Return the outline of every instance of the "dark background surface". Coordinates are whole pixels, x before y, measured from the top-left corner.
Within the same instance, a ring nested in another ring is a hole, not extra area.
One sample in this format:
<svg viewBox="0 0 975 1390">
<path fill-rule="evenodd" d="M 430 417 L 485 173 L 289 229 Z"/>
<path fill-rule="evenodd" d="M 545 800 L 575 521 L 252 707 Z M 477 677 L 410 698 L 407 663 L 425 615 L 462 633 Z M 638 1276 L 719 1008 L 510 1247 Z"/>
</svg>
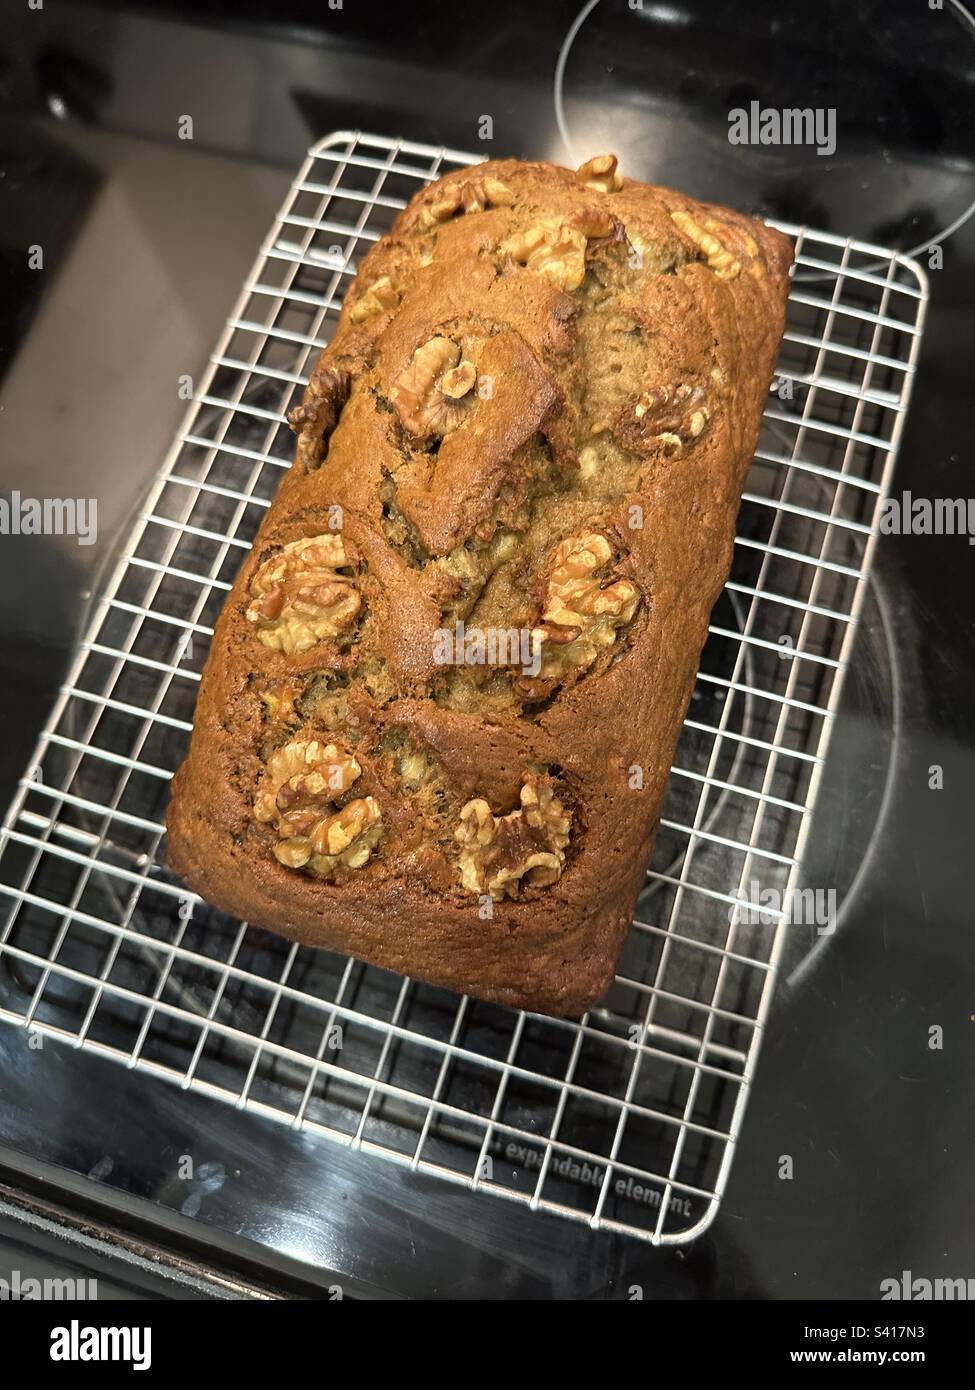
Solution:
<svg viewBox="0 0 975 1390">
<path fill-rule="evenodd" d="M 729 1188 L 716 1223 L 691 1249 L 659 1250 L 480 1198 L 164 1085 L 51 1041 L 32 1052 L 23 1033 L 0 1024 L 0 1150 L 9 1189 L 0 1193 L 0 1270 L 69 1257 L 99 1271 L 104 1291 L 205 1297 L 276 1291 L 456 1298 L 624 1298 L 634 1284 L 648 1297 L 876 1297 L 883 1277 L 975 1278 L 973 1053 L 973 552 L 963 536 L 882 539 L 816 822 L 842 883 L 870 856 L 833 939 L 780 983 Z M 0 549 L 0 800 L 8 802 L 58 690 L 90 595 L 113 560 L 183 411 L 173 383 L 204 362 L 307 144 L 334 128 L 359 128 L 489 153 L 567 159 L 552 92 L 558 54 L 580 7 L 515 5 L 249 4 L 245 23 L 232 7 L 61 3 L 36 12 L 7 0 L 0 55 L 0 488 L 36 496 L 97 496 L 98 544 L 4 537 Z M 973 202 L 975 36 L 957 12 L 924 4 L 602 4 L 584 18 L 564 65 L 565 119 L 573 151 L 617 148 L 627 172 L 758 211 L 909 250 L 939 236 Z M 894 486 L 929 498 L 972 495 L 975 222 L 943 239 L 943 268 L 932 270 L 929 322 Z M 730 147 L 727 111 L 754 98 L 767 105 L 835 107 L 838 151 Z M 86 1212 L 127 1238 L 95 1249 L 64 1213 Z M 191 1187 L 174 1176 L 179 1155 L 192 1152 L 207 1175 Z M 44 272 L 25 269 L 31 244 L 44 246 Z M 177 140 L 177 120 L 192 114 L 194 140 Z M 795 1178 L 779 1180 L 779 1156 L 792 1155 Z M 493 142 L 477 138 L 482 115 L 493 116 Z M 933 764 L 944 768 L 944 790 L 928 789 Z M 934 1025 L 945 1032 L 940 1051 L 927 1045 Z"/>
</svg>

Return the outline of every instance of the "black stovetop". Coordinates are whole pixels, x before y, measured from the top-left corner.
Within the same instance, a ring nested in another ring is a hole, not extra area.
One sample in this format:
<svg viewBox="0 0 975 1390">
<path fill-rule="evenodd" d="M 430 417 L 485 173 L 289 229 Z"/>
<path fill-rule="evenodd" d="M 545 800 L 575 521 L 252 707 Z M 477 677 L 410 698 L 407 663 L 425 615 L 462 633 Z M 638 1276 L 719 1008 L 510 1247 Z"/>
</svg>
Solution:
<svg viewBox="0 0 975 1390">
<path fill-rule="evenodd" d="M 489 153 L 568 160 L 574 149 L 616 148 L 629 172 L 749 209 L 908 250 L 941 238 L 943 264 L 919 251 L 932 285 L 928 325 L 894 485 L 922 497 L 966 497 L 972 489 L 975 219 L 944 235 L 973 200 L 975 34 L 958 11 L 905 3 L 650 3 L 342 6 L 275 0 L 274 4 L 193 6 L 72 3 L 19 14 L 0 41 L 0 243 L 4 288 L 0 321 L 0 487 L 37 495 L 98 496 L 99 538 L 91 547 L 35 547 L 26 536 L 0 542 L 0 801 L 8 802 L 60 685 L 90 597 L 113 560 L 183 411 L 174 382 L 204 362 L 306 145 L 333 128 L 360 128 Z M 975 1038 L 972 952 L 975 623 L 971 550 L 964 536 L 882 538 L 817 815 L 856 859 L 839 932 L 780 983 L 725 1201 L 713 1226 L 692 1248 L 665 1251 L 479 1198 L 48 1041 L 34 1051 L 23 1032 L 0 1024 L 0 1265 L 54 1259 L 47 1236 L 84 1212 L 111 1237 L 103 1249 L 81 1239 L 74 1257 L 123 1285 L 196 1297 L 255 1288 L 310 1293 L 340 1281 L 349 1294 L 466 1298 L 624 1298 L 635 1283 L 650 1297 L 877 1297 L 881 1280 L 908 1270 L 930 1277 L 972 1277 L 975 1222 L 968 1190 L 975 1123 L 969 1099 Z M 835 110 L 836 151 L 728 144 L 728 111 L 751 105 Z M 135 1249 L 169 1252 L 171 1282 L 154 1284 Z M 174 1176 L 181 1154 L 194 1152 L 207 1177 L 189 1186 Z M 27 268 L 27 247 L 44 246 L 44 275 Z M 177 138 L 184 115 L 193 116 L 193 141 Z M 780 1179 L 782 1155 L 793 1157 L 793 1178 Z M 490 115 L 494 140 L 478 139 Z"/>
</svg>

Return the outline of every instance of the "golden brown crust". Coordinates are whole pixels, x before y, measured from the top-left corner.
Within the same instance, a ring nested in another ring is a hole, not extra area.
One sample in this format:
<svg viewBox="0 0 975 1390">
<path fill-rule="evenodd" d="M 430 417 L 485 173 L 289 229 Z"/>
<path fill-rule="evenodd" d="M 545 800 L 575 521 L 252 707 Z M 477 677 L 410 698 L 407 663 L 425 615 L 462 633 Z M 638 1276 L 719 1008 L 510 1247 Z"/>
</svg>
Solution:
<svg viewBox="0 0 975 1390">
<path fill-rule="evenodd" d="M 168 819 L 170 864 L 204 899 L 257 925 L 487 999 L 556 1015 L 582 1012 L 609 985 L 653 846 L 656 820 L 712 607 L 729 569 L 737 511 L 783 326 L 791 248 L 783 236 L 738 214 L 625 179 L 603 158 L 576 173 L 545 164 L 498 161 L 453 173 L 416 196 L 364 261 L 294 419 L 298 451 L 221 614 L 201 686 L 190 753 L 176 776 Z M 443 664 L 437 646 L 459 621 L 474 632 L 527 634 L 532 663 Z M 344 769 L 332 786 L 323 749 Z M 642 790 L 630 790 L 632 767 L 643 769 Z"/>
</svg>

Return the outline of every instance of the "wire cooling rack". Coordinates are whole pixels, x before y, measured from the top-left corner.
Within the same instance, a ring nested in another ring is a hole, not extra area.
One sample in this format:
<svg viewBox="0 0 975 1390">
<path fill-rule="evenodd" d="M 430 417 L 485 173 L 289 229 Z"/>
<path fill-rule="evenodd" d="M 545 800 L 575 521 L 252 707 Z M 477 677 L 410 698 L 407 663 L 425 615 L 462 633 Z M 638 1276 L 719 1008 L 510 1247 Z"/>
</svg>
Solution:
<svg viewBox="0 0 975 1390">
<path fill-rule="evenodd" d="M 926 299 L 923 271 L 885 249 L 795 227 L 797 270 L 777 376 L 741 512 L 732 575 L 717 608 L 675 763 L 653 862 L 615 984 L 604 1002 L 580 1021 L 554 1020 L 471 1001 L 333 954 L 298 946 L 220 914 L 183 889 L 165 866 L 163 819 L 170 777 L 186 750 L 198 682 L 214 620 L 293 451 L 285 413 L 298 400 L 360 256 L 422 183 L 472 158 L 463 153 L 343 131 L 311 150 L 241 294 L 177 439 L 93 619 L 7 819 L 0 850 L 0 1017 L 118 1059 L 139 1070 L 492 1194 L 663 1244 L 696 1236 L 714 1216 L 726 1181 L 786 930 L 828 930 L 827 918 L 794 913 L 800 862 L 911 384 Z"/>
</svg>

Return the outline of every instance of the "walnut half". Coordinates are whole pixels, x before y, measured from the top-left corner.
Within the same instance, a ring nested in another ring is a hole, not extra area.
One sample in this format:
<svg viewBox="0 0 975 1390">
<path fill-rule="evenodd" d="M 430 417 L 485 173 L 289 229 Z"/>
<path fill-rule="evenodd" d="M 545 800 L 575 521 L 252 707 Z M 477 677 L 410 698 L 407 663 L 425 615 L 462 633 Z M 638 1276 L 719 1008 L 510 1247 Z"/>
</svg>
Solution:
<svg viewBox="0 0 975 1390">
<path fill-rule="evenodd" d="M 703 217 L 699 223 L 688 212 L 676 210 L 669 213 L 676 226 L 699 248 L 709 268 L 713 270 L 719 279 L 733 279 L 738 277 L 742 270 L 742 261 L 733 248 L 736 236 L 741 245 L 741 250 L 750 258 L 749 273 L 759 277 L 764 273 L 760 262 L 756 259 L 759 254 L 759 246 L 751 235 L 741 229 L 733 229 L 711 217 Z"/>
<path fill-rule="evenodd" d="M 701 435 L 711 416 L 705 391 L 701 386 L 682 383 L 675 386 L 655 386 L 643 392 L 632 409 L 632 415 L 643 438 L 650 436 L 678 453 L 682 451 L 685 444 Z"/>
<path fill-rule="evenodd" d="M 556 796 L 549 781 L 531 775 L 521 788 L 519 809 L 501 817 L 495 816 L 486 800 L 476 799 L 467 802 L 460 812 L 460 822 L 454 833 L 460 848 L 459 860 L 462 886 L 469 892 L 481 894 L 487 891 L 494 900 L 518 897 L 523 887 L 546 887 L 560 878 L 565 862 L 565 848 L 569 842 L 570 816 Z"/>
<path fill-rule="evenodd" d="M 527 269 L 543 276 L 567 291 L 577 290 L 585 278 L 588 244 L 590 240 L 611 238 L 623 240 L 623 225 L 612 215 L 594 208 L 584 208 L 565 218 L 558 216 L 543 217 L 524 230 L 513 235 L 501 243 L 499 251 Z"/>
<path fill-rule="evenodd" d="M 303 402 L 290 412 L 287 417 L 289 425 L 298 437 L 297 460 L 307 471 L 315 471 L 325 459 L 330 438 L 351 392 L 352 377 L 348 371 L 340 368 L 317 369 L 310 380 Z"/>
<path fill-rule="evenodd" d="M 543 643 L 539 678 L 522 678 L 518 685 L 528 694 L 544 694 L 556 682 L 572 672 L 585 671 L 594 663 L 601 650 L 613 645 L 620 629 L 632 620 L 641 599 L 640 590 L 629 580 L 612 578 L 604 574 L 612 559 L 612 550 L 605 536 L 594 532 L 565 538 L 556 548 L 553 554 L 541 624 L 535 630 Z"/>
<path fill-rule="evenodd" d="M 256 626 L 256 635 L 263 644 L 287 655 L 304 652 L 324 638 L 339 636 L 352 626 L 361 608 L 361 600 L 352 577 L 338 573 L 347 563 L 342 537 L 336 533 L 300 539 L 285 545 L 262 564 L 251 579 L 250 590 L 254 597 L 246 612 L 246 619 Z"/>
<path fill-rule="evenodd" d="M 476 381 L 476 369 L 470 361 L 461 359 L 461 348 L 449 338 L 435 337 L 416 349 L 409 366 L 398 378 L 390 390 L 390 398 L 404 427 L 412 435 L 420 438 L 445 435 L 460 424 L 472 400 L 471 393 Z"/>
<path fill-rule="evenodd" d="M 335 804 L 362 774 L 354 755 L 336 745 L 312 738 L 295 740 L 274 751 L 267 761 L 254 804 L 255 820 L 274 827 L 279 839 L 272 850 L 279 862 L 290 869 L 306 869 L 321 877 L 331 876 L 340 865 L 353 869 L 362 867 L 369 859 L 383 832 L 379 803 L 371 796 L 350 801 L 338 810 Z"/>
</svg>

